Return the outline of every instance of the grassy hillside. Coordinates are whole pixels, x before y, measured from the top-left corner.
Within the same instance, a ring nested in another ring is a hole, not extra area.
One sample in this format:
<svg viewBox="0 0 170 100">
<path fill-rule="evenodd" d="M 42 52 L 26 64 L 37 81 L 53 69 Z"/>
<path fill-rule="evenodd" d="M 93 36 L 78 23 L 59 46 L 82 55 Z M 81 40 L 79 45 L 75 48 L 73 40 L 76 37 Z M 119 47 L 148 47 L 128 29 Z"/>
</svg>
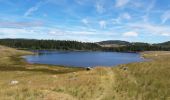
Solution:
<svg viewBox="0 0 170 100">
<path fill-rule="evenodd" d="M 118 47 L 130 45 L 131 43 L 126 41 L 114 40 L 109 40 L 105 41 L 97 42 L 97 44 L 101 45 L 103 47 Z"/>
<path fill-rule="evenodd" d="M 170 79 L 169 81 L 170 73 L 170 52 L 147 52 L 143 53 L 143 55 L 145 58 L 152 59 L 152 61 L 148 62 L 140 63 L 136 63 L 124 65 L 120 66 L 116 68 L 113 68 L 114 72 L 115 72 L 116 82 L 115 88 L 118 95 L 120 95 L 116 97 L 120 97 L 119 100 L 170 100 Z M 123 66 L 129 67 L 128 68 L 128 70 L 123 70 Z M 128 98 L 128 99 L 125 98 L 129 97 Z"/>
<path fill-rule="evenodd" d="M 170 99 L 170 86 L 169 88 L 170 80 L 169 81 L 170 73 L 170 52 L 146 52 L 141 54 L 147 58 L 152 59 L 152 61 L 148 62 L 128 64 L 126 65 L 121 65 L 116 67 L 110 68 L 98 67 L 94 69 L 89 71 L 79 68 L 69 68 L 57 66 L 40 65 L 34 64 L 29 64 L 19 57 L 22 55 L 29 54 L 33 54 L 30 52 L 22 51 L 0 46 L 0 50 L 1 54 L 0 59 L 0 100 L 115 100 L 166 100 Z"/>
</svg>

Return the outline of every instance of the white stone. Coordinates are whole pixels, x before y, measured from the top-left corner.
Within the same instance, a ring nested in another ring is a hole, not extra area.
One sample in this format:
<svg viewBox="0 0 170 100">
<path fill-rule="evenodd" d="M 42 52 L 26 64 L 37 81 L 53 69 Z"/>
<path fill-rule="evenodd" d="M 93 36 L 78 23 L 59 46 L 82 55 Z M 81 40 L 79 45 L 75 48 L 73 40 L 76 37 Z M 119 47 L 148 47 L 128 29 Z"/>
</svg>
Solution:
<svg viewBox="0 0 170 100">
<path fill-rule="evenodd" d="M 9 83 L 12 85 L 14 85 L 19 83 L 19 81 L 14 80 Z"/>
</svg>

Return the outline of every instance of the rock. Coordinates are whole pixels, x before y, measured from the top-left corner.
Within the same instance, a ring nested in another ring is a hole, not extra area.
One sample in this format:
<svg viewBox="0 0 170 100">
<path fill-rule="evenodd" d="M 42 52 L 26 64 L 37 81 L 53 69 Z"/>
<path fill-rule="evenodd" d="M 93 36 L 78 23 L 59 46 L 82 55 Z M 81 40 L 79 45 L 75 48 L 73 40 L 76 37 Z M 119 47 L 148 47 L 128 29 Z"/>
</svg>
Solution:
<svg viewBox="0 0 170 100">
<path fill-rule="evenodd" d="M 92 67 L 87 67 L 86 69 L 87 71 L 92 70 Z"/>
<path fill-rule="evenodd" d="M 123 67 L 123 70 L 128 70 L 128 67 Z"/>
<path fill-rule="evenodd" d="M 9 83 L 12 85 L 15 85 L 19 83 L 19 81 L 13 80 Z"/>
</svg>

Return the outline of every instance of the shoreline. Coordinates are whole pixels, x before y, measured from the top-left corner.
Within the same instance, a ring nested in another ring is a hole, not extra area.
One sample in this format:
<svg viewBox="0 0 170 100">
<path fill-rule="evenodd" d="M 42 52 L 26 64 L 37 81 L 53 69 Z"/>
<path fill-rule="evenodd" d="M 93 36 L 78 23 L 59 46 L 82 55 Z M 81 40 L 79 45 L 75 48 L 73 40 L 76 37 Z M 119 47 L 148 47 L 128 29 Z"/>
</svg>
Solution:
<svg viewBox="0 0 170 100">
<path fill-rule="evenodd" d="M 144 62 L 148 62 L 146 61 L 132 62 L 128 63 L 115 65 L 111 66 L 99 66 L 101 65 L 97 66 L 90 66 L 84 67 L 86 66 L 82 67 L 84 66 L 80 67 L 82 66 L 74 66 L 64 65 L 50 64 L 45 64 L 35 63 L 31 63 L 26 60 L 26 58 L 23 58 L 30 55 L 24 55 L 20 57 L 22 58 L 20 59 L 24 59 L 25 62 L 32 65 L 36 64 L 34 65 L 39 65 L 54 66 L 59 66 L 67 68 L 83 68 L 84 69 L 88 67 L 96 68 L 97 67 L 106 67 L 110 68 L 119 66 L 128 64 L 137 63 Z M 114 52 L 117 53 L 135 53 L 139 54 L 141 59 L 148 60 L 144 57 L 144 53 L 143 55 L 144 52 Z M 106 51 L 58 51 L 60 52 L 104 52 Z M 37 55 L 38 53 L 39 52 L 30 51 L 34 54 L 30 54 L 33 55 Z M 52 51 L 57 51 L 59 50 L 49 50 Z M 47 51 L 49 51 L 48 49 Z M 146 52 L 148 51 L 144 51 Z"/>
</svg>

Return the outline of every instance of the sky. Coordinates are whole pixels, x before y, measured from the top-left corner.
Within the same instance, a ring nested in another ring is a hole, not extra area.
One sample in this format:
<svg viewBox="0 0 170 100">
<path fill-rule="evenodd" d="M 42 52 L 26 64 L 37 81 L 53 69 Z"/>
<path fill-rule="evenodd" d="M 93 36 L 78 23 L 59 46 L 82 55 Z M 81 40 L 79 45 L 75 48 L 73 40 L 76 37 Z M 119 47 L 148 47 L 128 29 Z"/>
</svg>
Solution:
<svg viewBox="0 0 170 100">
<path fill-rule="evenodd" d="M 168 41 L 170 41 L 170 0 L 0 0 L 0 38 L 17 38 L 40 39 L 67 40 L 74 40 L 86 42 L 94 42 L 106 40 L 123 40 L 133 42 L 139 42 L 158 43 Z"/>
</svg>

